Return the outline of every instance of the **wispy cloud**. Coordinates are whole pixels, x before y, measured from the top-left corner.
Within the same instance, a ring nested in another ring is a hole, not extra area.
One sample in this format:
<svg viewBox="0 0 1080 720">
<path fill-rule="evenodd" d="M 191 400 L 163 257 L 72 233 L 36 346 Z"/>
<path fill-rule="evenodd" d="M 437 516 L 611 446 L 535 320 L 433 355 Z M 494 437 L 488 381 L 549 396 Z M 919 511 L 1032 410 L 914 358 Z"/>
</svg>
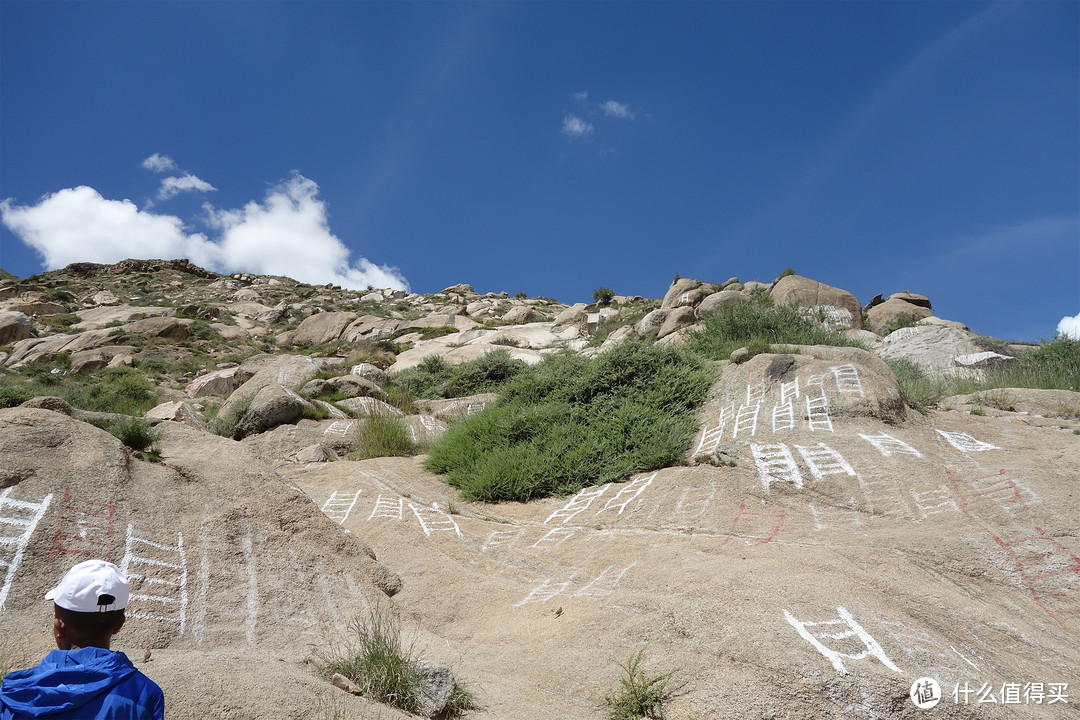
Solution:
<svg viewBox="0 0 1080 720">
<path fill-rule="evenodd" d="M 573 114 L 568 114 L 564 116 L 561 133 L 573 139 L 584 139 L 591 135 L 594 131 L 594 126 L 585 120 Z"/>
<path fill-rule="evenodd" d="M 600 106 L 605 116 L 615 117 L 623 119 L 634 120 L 634 114 L 628 105 L 614 100 L 607 100 Z"/>
<path fill-rule="evenodd" d="M 564 115 L 560 132 L 572 140 L 585 139 L 591 137 L 597 130 L 595 123 L 610 118 L 633 121 L 635 117 L 635 113 L 629 104 L 610 99 L 603 102 L 590 101 L 587 89 L 573 93 L 572 97 L 575 109 Z"/>
<path fill-rule="evenodd" d="M 186 173 L 180 177 L 173 176 L 167 177 L 162 180 L 158 195 L 158 200 L 166 200 L 182 192 L 196 191 L 199 192 L 208 192 L 217 190 L 211 184 L 190 173 Z"/>
<path fill-rule="evenodd" d="M 154 153 L 143 161 L 140 165 L 145 169 L 160 173 L 176 169 L 176 165 L 172 158 L 158 153 Z"/>
<path fill-rule="evenodd" d="M 129 258 L 188 258 L 199 265 L 222 272 L 248 271 L 253 273 L 282 275 L 313 284 L 333 283 L 355 289 L 374 287 L 408 288 L 408 282 L 396 268 L 376 265 L 363 257 L 350 259 L 350 249 L 329 230 L 327 206 L 318 196 L 318 184 L 295 172 L 289 179 L 270 189 L 262 202 L 252 201 L 237 210 L 219 210 L 206 205 L 209 225 L 219 233 L 217 239 L 187 229 L 180 218 L 139 209 L 131 200 L 109 200 L 89 186 L 70 187 L 46 196 L 33 206 L 18 206 L 10 198 L 0 202 L 0 221 L 42 257 L 44 269 L 55 269 L 79 261 L 110 263 Z"/>
</svg>

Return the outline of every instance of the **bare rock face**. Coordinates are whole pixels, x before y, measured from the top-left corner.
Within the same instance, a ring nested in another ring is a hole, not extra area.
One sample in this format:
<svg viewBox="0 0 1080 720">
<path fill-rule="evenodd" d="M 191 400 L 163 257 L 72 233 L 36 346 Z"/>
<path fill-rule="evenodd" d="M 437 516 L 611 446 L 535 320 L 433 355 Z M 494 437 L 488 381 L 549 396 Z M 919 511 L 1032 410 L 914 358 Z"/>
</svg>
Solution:
<svg viewBox="0 0 1080 720">
<path fill-rule="evenodd" d="M 326 313 L 317 313 L 303 320 L 293 333 L 292 342 L 297 345 L 320 345 L 331 342 L 339 337 L 344 329 L 357 317 L 355 313 L 343 312 L 328 312 Z"/>
<path fill-rule="evenodd" d="M 0 345 L 7 345 L 31 337 L 32 333 L 32 325 L 30 319 L 25 313 L 14 311 L 0 311 Z"/>
<path fill-rule="evenodd" d="M 681 305 L 685 305 L 692 304 L 690 293 L 701 288 L 702 282 L 699 280 L 688 278 L 680 278 L 672 282 L 661 303 L 661 309 L 669 309 Z M 697 292 L 692 295 L 699 300 L 705 295 L 700 292 Z"/>
<path fill-rule="evenodd" d="M 191 335 L 188 327 L 190 321 L 168 317 L 158 317 L 134 321 L 124 325 L 123 329 L 128 332 L 142 334 L 153 337 L 159 337 L 175 341 L 183 341 Z"/>
<path fill-rule="evenodd" d="M 771 289 L 772 298 L 779 303 L 798 303 L 813 310 L 822 309 L 829 314 L 833 324 L 862 330 L 861 306 L 856 298 L 850 292 L 837 288 L 797 275 L 789 275 L 778 280 Z"/>
</svg>

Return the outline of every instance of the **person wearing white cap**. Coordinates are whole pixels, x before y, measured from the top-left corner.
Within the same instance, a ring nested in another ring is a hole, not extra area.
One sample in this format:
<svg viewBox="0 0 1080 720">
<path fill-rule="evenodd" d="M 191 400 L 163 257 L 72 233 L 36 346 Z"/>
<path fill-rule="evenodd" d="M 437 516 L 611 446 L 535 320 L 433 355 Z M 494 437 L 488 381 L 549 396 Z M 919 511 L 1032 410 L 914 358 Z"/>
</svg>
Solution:
<svg viewBox="0 0 1080 720">
<path fill-rule="evenodd" d="M 160 688 L 133 666 L 124 653 L 110 650 L 111 639 L 124 625 L 126 608 L 130 594 L 128 580 L 114 564 L 101 560 L 88 560 L 75 565 L 44 598 L 54 603 L 53 635 L 58 649 L 49 653 L 38 666 L 6 674 L 0 687 L 0 720 L 13 720 L 25 718 L 47 718 L 51 720 L 164 720 L 164 697 Z"/>
</svg>

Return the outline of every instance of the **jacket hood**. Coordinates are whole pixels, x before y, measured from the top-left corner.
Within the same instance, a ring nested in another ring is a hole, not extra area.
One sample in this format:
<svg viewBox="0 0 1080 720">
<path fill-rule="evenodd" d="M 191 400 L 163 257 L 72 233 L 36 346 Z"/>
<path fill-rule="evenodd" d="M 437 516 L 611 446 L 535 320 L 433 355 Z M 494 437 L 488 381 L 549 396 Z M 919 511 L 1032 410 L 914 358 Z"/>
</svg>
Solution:
<svg viewBox="0 0 1080 720">
<path fill-rule="evenodd" d="M 76 710 L 100 695 L 107 692 L 137 671 L 124 653 L 98 648 L 82 648 L 68 651 L 56 650 L 49 653 L 39 665 L 29 669 L 12 672 L 4 677 L 0 694 L 4 706 L 30 717 L 47 717 Z"/>
</svg>

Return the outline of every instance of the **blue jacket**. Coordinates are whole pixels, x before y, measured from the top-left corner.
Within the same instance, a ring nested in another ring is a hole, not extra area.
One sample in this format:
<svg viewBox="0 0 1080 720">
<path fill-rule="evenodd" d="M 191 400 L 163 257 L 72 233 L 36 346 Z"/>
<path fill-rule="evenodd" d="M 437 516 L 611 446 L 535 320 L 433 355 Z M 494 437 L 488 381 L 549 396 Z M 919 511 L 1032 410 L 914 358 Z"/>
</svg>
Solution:
<svg viewBox="0 0 1080 720">
<path fill-rule="evenodd" d="M 164 698 L 161 689 L 133 666 L 124 653 L 91 647 L 67 651 L 53 650 L 35 667 L 10 673 L 4 677 L 0 691 L 0 720 L 16 720 L 24 718 L 46 718 L 53 720 L 164 720 Z"/>
</svg>

